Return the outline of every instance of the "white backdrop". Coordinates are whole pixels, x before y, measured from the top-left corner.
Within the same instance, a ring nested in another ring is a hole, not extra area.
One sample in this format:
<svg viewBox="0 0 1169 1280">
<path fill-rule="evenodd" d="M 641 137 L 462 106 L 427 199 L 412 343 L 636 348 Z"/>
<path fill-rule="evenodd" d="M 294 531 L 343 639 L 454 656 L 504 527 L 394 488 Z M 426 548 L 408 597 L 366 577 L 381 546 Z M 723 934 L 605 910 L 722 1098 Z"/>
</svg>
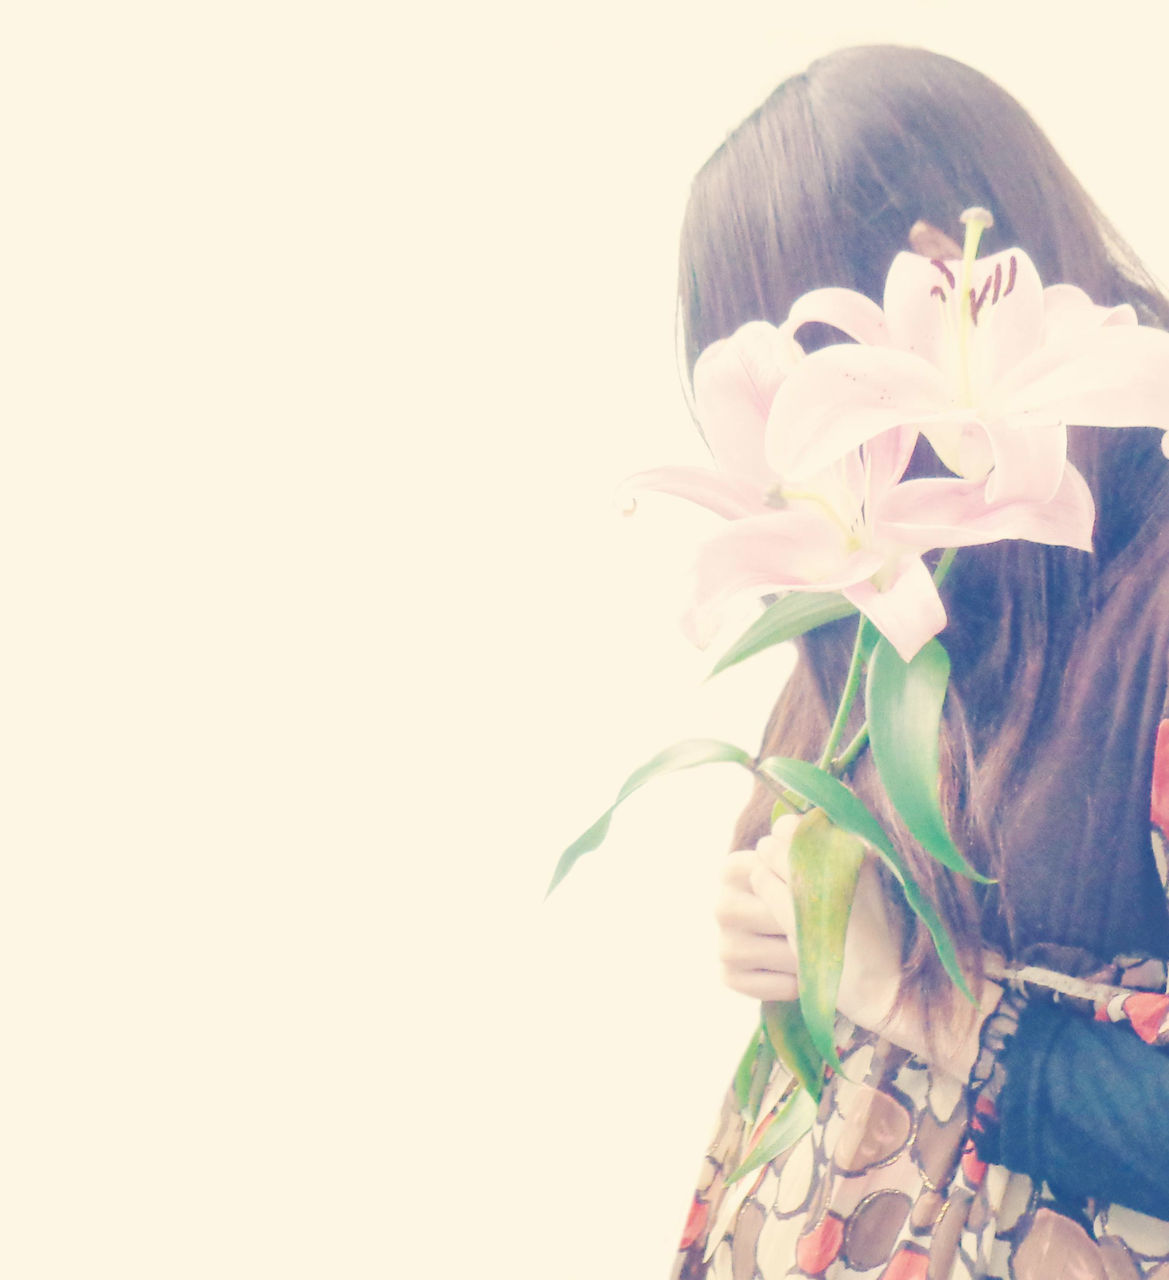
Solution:
<svg viewBox="0 0 1169 1280">
<path fill-rule="evenodd" d="M 640 761 L 677 737 L 721 735 L 752 749 L 787 667 L 781 652 L 704 685 L 710 659 L 689 650 L 675 628 L 687 548 L 703 521 L 660 500 L 622 521 L 610 502 L 617 481 L 645 465 L 702 460 L 675 369 L 673 293 L 677 234 L 690 177 L 723 136 L 785 76 L 841 43 L 918 43 L 973 62 L 1021 98 L 1154 270 L 1166 275 L 1163 29 L 1159 2 L 1100 5 L 909 0 L 802 7 L 771 1 L 416 6 L 406 15 L 372 2 L 88 6 L 47 3 L 5 23 L 0 49 L 8 207 L 3 287 L 9 420 L 4 458 L 6 860 L 3 965 L 6 1225 L 0 1271 L 23 1277 L 506 1276 L 518 1280 L 664 1276 L 708 1133 L 755 1010 L 718 986 L 710 911 L 719 861 L 747 784 L 725 766 L 656 785 L 619 813 L 610 840 L 542 904 L 553 862 Z"/>
</svg>

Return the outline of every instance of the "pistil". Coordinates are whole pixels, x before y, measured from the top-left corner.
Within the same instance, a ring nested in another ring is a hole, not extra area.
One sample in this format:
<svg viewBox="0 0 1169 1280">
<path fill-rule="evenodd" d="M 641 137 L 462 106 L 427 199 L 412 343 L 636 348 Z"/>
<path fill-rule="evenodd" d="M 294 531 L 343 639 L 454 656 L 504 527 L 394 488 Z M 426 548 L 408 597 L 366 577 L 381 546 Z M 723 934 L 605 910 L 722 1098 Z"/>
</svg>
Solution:
<svg viewBox="0 0 1169 1280">
<path fill-rule="evenodd" d="M 977 310 L 985 300 L 986 293 L 985 289 L 981 298 L 976 298 L 971 284 L 973 268 L 982 232 L 993 225 L 993 217 L 989 211 L 980 207 L 973 207 L 963 212 L 959 218 L 965 227 L 965 238 L 963 251 L 961 288 L 959 292 L 959 352 L 961 388 L 965 406 L 973 406 L 969 351 L 971 326 L 977 322 Z"/>
</svg>

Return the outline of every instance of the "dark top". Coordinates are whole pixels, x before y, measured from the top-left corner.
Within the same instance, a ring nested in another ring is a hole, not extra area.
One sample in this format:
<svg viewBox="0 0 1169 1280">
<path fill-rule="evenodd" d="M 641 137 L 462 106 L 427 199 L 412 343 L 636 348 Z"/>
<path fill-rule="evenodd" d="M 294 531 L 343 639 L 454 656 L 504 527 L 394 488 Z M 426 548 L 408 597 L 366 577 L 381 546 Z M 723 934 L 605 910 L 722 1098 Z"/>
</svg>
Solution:
<svg viewBox="0 0 1169 1280">
<path fill-rule="evenodd" d="M 1028 1004 L 1005 1051 L 1006 1083 L 998 1100 L 999 1125 L 974 1137 L 980 1158 L 1048 1182 L 1053 1192 L 1074 1204 L 1090 1198 L 1119 1203 L 1161 1219 L 1169 1219 L 1169 1147 L 1163 1119 L 1169 1114 L 1169 1060 L 1166 1051 L 1144 1043 L 1125 1025 L 1090 1021 L 1081 1013 L 1041 1001 Z"/>
</svg>

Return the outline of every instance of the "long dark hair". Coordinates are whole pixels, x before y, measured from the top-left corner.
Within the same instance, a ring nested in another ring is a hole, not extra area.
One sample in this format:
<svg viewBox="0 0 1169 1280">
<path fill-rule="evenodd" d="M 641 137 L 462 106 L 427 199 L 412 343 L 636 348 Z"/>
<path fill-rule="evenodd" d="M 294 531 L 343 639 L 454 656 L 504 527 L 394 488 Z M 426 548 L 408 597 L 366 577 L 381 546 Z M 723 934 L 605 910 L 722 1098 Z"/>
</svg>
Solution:
<svg viewBox="0 0 1169 1280">
<path fill-rule="evenodd" d="M 897 826 L 863 756 L 852 781 L 887 821 L 977 976 L 983 938 L 1018 956 L 1052 944 L 1109 956 L 1125 950 L 1169 955 L 1169 922 L 1148 836 L 1152 746 L 1166 688 L 1169 613 L 1157 588 L 1169 559 L 1169 473 L 1156 431 L 1073 428 L 1070 453 L 1097 497 L 1095 554 L 1012 541 L 961 552 L 945 592 L 950 623 L 942 637 L 954 665 L 943 733 L 943 800 L 955 833 L 976 865 L 1001 881 L 987 896 L 942 870 Z M 695 179 L 682 232 L 679 311 L 689 368 L 703 348 L 753 318 L 780 323 L 799 294 L 826 284 L 854 288 L 879 301 L 888 267 L 919 219 L 962 241 L 958 215 L 969 206 L 989 207 L 995 218 L 981 251 L 1020 246 L 1033 258 L 1044 281 L 1077 283 L 1099 304 L 1132 303 L 1143 322 L 1169 328 L 1169 303 L 1019 104 L 984 75 L 941 55 L 896 46 L 839 50 L 786 82 L 720 146 Z M 762 752 L 814 756 L 824 738 L 851 649 L 851 624 L 839 624 L 800 641 L 801 661 L 771 717 Z M 907 932 L 907 974 L 928 992 L 940 991 L 943 977 L 923 929 Z M 740 820 L 735 844 L 748 847 L 766 831 L 772 797 L 760 787 Z M 939 466 L 923 442 L 913 465 L 927 472 Z"/>
</svg>

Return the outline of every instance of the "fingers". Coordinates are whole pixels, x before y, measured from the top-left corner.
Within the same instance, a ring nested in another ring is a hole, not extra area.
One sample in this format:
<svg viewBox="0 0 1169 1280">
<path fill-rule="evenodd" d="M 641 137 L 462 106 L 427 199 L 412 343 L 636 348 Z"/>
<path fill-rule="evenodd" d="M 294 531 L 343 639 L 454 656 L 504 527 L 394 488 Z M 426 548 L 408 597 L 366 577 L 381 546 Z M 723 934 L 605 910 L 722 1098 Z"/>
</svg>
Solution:
<svg viewBox="0 0 1169 1280">
<path fill-rule="evenodd" d="M 794 947 L 796 935 L 794 905 L 790 887 L 790 849 L 800 815 L 786 815 L 775 821 L 771 834 L 760 840 L 754 850 L 736 852 L 727 857 L 716 914 L 720 931 L 720 952 L 724 983 L 733 990 L 758 1001 L 798 999 L 798 960 Z M 901 942 L 899 922 L 891 916 L 875 861 L 869 858 L 862 864 L 850 913 L 838 999 L 838 1008 L 859 1025 L 873 1028 L 883 1024 L 895 1002 L 901 979 Z"/>
<path fill-rule="evenodd" d="M 791 1001 L 798 998 L 798 984 L 795 976 L 760 971 L 734 970 L 724 969 L 724 984 L 738 993 L 759 1001 Z"/>
<path fill-rule="evenodd" d="M 754 891 L 751 884 L 751 873 L 758 865 L 758 858 L 754 851 L 742 850 L 728 854 L 722 880 L 721 892 L 716 902 L 715 916 L 721 930 L 742 930 L 761 934 L 778 935 L 782 932 L 767 906 Z"/>
<path fill-rule="evenodd" d="M 754 866 L 757 858 L 755 851 L 743 849 L 730 852 L 724 860 L 722 879 L 723 885 L 749 891 L 749 882 L 750 872 Z"/>
<path fill-rule="evenodd" d="M 762 970 L 792 975 L 797 971 L 796 955 L 786 938 L 736 931 L 723 931 L 720 937 L 719 956 L 725 967 L 746 970 Z"/>
<path fill-rule="evenodd" d="M 724 984 L 733 990 L 756 1000 L 791 1000 L 797 994 L 796 957 L 767 902 L 753 890 L 752 877 L 759 871 L 775 879 L 762 865 L 756 851 L 735 851 L 727 857 L 722 879 L 722 890 L 716 906 Z"/>
<path fill-rule="evenodd" d="M 777 875 L 785 881 L 789 879 L 789 856 L 791 844 L 797 828 L 801 820 L 801 815 L 787 814 L 777 819 L 772 828 L 771 834 L 762 838 L 756 846 L 756 851 L 760 859 Z"/>
</svg>

